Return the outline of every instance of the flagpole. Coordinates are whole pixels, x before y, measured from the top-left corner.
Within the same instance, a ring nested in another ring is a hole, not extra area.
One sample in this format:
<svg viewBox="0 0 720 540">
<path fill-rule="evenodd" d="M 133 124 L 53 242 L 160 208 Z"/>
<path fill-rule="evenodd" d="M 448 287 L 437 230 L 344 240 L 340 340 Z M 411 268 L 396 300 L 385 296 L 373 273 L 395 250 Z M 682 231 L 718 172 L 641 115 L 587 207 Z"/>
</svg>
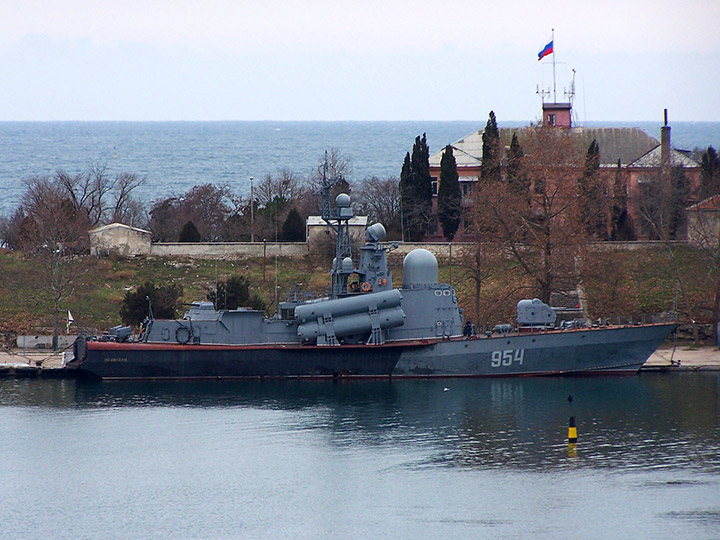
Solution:
<svg viewBox="0 0 720 540">
<path fill-rule="evenodd" d="M 551 40 L 553 48 L 553 55 L 552 53 L 553 61 L 553 102 L 557 104 L 556 91 L 556 79 L 555 72 L 556 74 L 555 67 L 556 63 L 555 58 L 556 56 L 554 50 L 554 27 L 552 30 L 552 36 Z"/>
</svg>

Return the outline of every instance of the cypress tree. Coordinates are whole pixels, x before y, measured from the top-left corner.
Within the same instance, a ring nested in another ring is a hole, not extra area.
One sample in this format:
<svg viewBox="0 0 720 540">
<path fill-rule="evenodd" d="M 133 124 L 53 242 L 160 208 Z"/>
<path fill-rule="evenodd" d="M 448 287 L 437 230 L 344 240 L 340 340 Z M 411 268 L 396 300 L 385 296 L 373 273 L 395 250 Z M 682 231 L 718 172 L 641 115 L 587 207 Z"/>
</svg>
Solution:
<svg viewBox="0 0 720 540">
<path fill-rule="evenodd" d="M 453 149 L 451 145 L 447 145 L 441 159 L 441 165 L 438 194 L 438 218 L 441 224 L 444 236 L 448 241 L 452 241 L 459 227 L 462 215 L 462 196 L 458 177 L 456 161 L 453 154 Z"/>
<path fill-rule="evenodd" d="M 605 216 L 605 194 L 598 177 L 600 162 L 600 150 L 597 141 L 593 140 L 590 144 L 586 154 L 583 174 L 579 181 L 579 194 L 582 199 L 581 216 L 588 234 L 604 240 L 607 236 L 607 222 Z"/>
<path fill-rule="evenodd" d="M 597 172 L 599 168 L 600 164 L 600 152 L 599 145 L 595 139 L 593 139 L 588 148 L 586 156 L 585 165 L 585 172 L 584 176 L 587 178 L 592 178 Z"/>
<path fill-rule="evenodd" d="M 201 236 L 196 226 L 192 221 L 189 221 L 184 224 L 179 236 L 178 242 L 198 242 L 201 240 Z"/>
<path fill-rule="evenodd" d="M 481 179 L 486 182 L 495 182 L 501 180 L 501 152 L 499 131 L 494 111 L 490 111 L 487 123 L 482 135 L 482 151 L 481 174 Z"/>
<path fill-rule="evenodd" d="M 411 156 L 411 168 L 416 197 L 416 203 L 417 207 L 415 223 L 412 230 L 415 234 L 416 241 L 421 241 L 430 228 L 432 219 L 432 179 L 429 169 L 429 149 L 426 139 L 426 135 L 424 132 L 422 138 L 416 137 Z"/>
<path fill-rule="evenodd" d="M 631 216 L 627 213 L 627 187 L 621 167 L 621 161 L 618 160 L 613 189 L 613 202 L 611 216 L 611 240 L 620 241 L 630 241 L 636 239 L 634 228 Z"/>
<path fill-rule="evenodd" d="M 686 217 L 685 208 L 689 205 L 690 197 L 690 184 L 688 179 L 685 175 L 684 170 L 682 166 L 677 166 L 672 168 L 670 175 L 671 188 L 670 213 L 668 228 L 669 238 L 675 240 L 680 239 L 686 234 Z"/>
<path fill-rule="evenodd" d="M 405 238 L 410 241 L 419 241 L 424 237 L 431 225 L 432 213 L 432 180 L 429 170 L 429 150 L 426 140 L 426 134 L 421 137 L 416 137 L 411 155 L 407 153 L 404 161 L 399 184 L 400 190 Z"/>
<path fill-rule="evenodd" d="M 250 292 L 250 282 L 245 276 L 239 275 L 233 275 L 225 281 L 220 281 L 217 285 L 217 290 L 211 288 L 207 294 L 207 299 L 213 302 L 217 309 L 235 309 L 239 307 L 249 307 L 263 311 L 266 307 L 265 303 L 258 297 Z"/>
<path fill-rule="evenodd" d="M 289 242 L 301 242 L 305 240 L 305 225 L 298 211 L 293 207 L 290 211 L 282 226 L 282 240 Z"/>
<path fill-rule="evenodd" d="M 715 149 L 710 145 L 702 155 L 701 162 L 700 185 L 700 201 L 716 195 L 720 194 L 720 159 Z"/>
<path fill-rule="evenodd" d="M 524 157 L 524 153 L 519 141 L 516 133 L 513 133 L 508 155 L 507 170 L 508 183 L 511 191 L 522 198 L 527 200 L 529 206 L 529 194 L 530 182 L 526 175 L 523 174 L 522 167 L 522 162 Z"/>
<path fill-rule="evenodd" d="M 147 298 L 150 298 L 154 317 L 161 319 L 175 319 L 179 299 L 183 293 L 182 285 L 177 284 L 158 286 L 148 281 L 134 292 L 126 291 L 119 313 L 124 324 L 133 325 L 138 325 L 149 315 Z"/>
<path fill-rule="evenodd" d="M 401 171 L 399 183 L 399 187 L 401 202 L 401 212 L 403 236 L 404 241 L 406 237 L 405 231 L 410 231 L 410 216 L 414 206 L 414 201 L 412 185 L 412 177 L 409 151 L 405 157 Z"/>
</svg>

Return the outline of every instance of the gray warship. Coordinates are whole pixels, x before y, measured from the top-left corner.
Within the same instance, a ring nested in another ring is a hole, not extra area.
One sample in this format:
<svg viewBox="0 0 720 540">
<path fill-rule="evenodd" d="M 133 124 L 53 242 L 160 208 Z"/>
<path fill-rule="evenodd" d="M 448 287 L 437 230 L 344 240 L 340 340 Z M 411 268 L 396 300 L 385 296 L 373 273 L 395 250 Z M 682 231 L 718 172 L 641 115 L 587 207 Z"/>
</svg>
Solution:
<svg viewBox="0 0 720 540">
<path fill-rule="evenodd" d="M 555 310 L 537 299 L 518 302 L 516 326 L 499 324 L 495 331 L 478 336 L 467 332 L 454 287 L 439 282 L 437 258 L 426 249 L 414 249 L 403 260 L 403 284 L 395 289 L 386 254 L 398 244 L 384 242 L 386 233 L 382 224 L 369 225 L 357 261 L 353 259 L 349 222 L 354 216 L 348 194 L 340 193 L 332 204 L 330 191 L 335 182 L 326 178 L 322 185 L 322 217 L 336 234 L 335 257 L 332 264 L 330 291 L 327 297 L 305 301 L 292 299 L 280 303 L 273 318 L 251 309 L 217 310 L 211 302 L 193 302 L 181 320 L 155 320 L 151 311 L 136 339 L 128 327 L 116 326 L 105 336 L 79 338 L 74 345 L 74 358 L 67 366 L 89 376 L 107 380 L 152 379 L 296 378 L 300 379 L 489 377 L 588 374 L 634 374 L 675 327 L 676 323 L 582 327 L 559 325 Z"/>
</svg>

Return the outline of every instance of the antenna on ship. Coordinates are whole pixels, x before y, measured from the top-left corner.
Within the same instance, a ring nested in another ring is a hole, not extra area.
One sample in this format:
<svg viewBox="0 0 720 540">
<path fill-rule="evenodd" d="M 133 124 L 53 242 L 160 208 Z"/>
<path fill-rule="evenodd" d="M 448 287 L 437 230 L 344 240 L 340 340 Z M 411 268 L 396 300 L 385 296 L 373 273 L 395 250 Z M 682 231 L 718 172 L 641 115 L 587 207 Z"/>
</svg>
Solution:
<svg viewBox="0 0 720 540">
<path fill-rule="evenodd" d="M 335 206 L 331 201 L 331 188 L 345 179 L 340 173 L 330 177 L 328 175 L 329 169 L 327 152 L 326 150 L 322 173 L 321 189 L 320 193 L 322 197 L 321 208 L 321 217 L 336 234 L 336 243 L 335 256 L 331 272 L 332 278 L 331 298 L 335 298 L 346 293 L 348 279 L 353 270 L 349 221 L 355 216 L 350 205 L 350 197 L 344 193 L 339 194 L 335 200 Z"/>
</svg>

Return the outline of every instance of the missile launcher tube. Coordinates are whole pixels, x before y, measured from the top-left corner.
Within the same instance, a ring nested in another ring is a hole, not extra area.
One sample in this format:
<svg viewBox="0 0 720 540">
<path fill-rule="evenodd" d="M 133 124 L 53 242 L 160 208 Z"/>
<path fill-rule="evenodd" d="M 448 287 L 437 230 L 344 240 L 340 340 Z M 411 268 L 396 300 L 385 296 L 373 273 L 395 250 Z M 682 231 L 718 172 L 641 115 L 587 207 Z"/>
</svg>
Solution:
<svg viewBox="0 0 720 540">
<path fill-rule="evenodd" d="M 332 334 L 339 337 L 369 333 L 373 328 L 373 317 L 368 313 L 356 313 L 335 318 L 331 322 L 327 324 L 311 321 L 298 326 L 298 334 L 304 342 L 316 340 L 321 335 L 327 335 L 331 325 Z M 383 330 L 400 326 L 404 323 L 405 315 L 401 307 L 395 307 L 381 310 L 376 316 L 378 318 L 377 323 Z"/>
<path fill-rule="evenodd" d="M 367 313 L 372 307 L 380 311 L 400 306 L 402 296 L 399 290 L 395 289 L 386 291 L 357 295 L 325 301 L 300 305 L 295 308 L 295 317 L 300 325 L 321 318 L 331 317 L 335 319 L 349 315 L 363 313 Z"/>
</svg>

